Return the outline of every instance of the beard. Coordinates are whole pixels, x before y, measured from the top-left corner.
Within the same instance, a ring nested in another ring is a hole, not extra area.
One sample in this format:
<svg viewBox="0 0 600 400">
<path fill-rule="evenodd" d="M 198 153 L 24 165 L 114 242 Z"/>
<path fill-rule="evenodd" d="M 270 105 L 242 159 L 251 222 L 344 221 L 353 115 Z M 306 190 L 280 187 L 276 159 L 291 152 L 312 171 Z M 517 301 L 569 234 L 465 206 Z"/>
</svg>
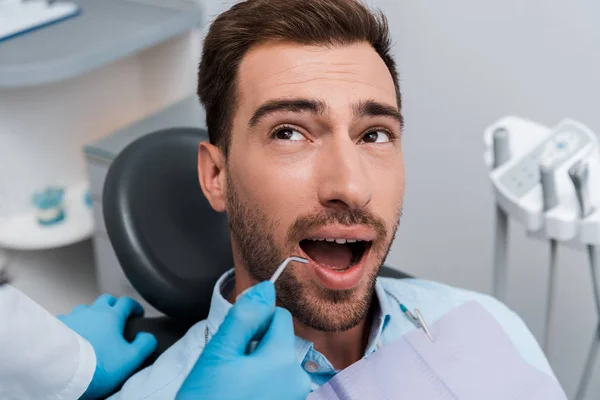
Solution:
<svg viewBox="0 0 600 400">
<path fill-rule="evenodd" d="M 331 290 L 320 286 L 311 281 L 305 282 L 299 280 L 294 272 L 305 265 L 294 263 L 290 264 L 276 282 L 277 299 L 300 323 L 313 329 L 326 332 L 339 332 L 348 330 L 358 325 L 365 320 L 370 308 L 377 276 L 381 267 L 391 248 L 399 223 L 402 207 L 398 208 L 391 235 L 389 235 L 385 224 L 381 219 L 366 211 L 353 209 L 324 209 L 320 212 L 298 217 L 289 229 L 283 246 L 278 246 L 274 236 L 279 222 L 261 211 L 260 207 L 243 201 L 239 194 L 228 170 L 227 176 L 226 205 L 232 242 L 236 247 L 248 273 L 256 282 L 270 279 L 278 265 L 297 250 L 300 242 L 309 230 L 333 223 L 348 225 L 360 224 L 372 227 L 377 234 L 367 255 L 371 258 L 370 265 L 362 265 L 367 275 L 364 284 L 350 290 Z"/>
</svg>

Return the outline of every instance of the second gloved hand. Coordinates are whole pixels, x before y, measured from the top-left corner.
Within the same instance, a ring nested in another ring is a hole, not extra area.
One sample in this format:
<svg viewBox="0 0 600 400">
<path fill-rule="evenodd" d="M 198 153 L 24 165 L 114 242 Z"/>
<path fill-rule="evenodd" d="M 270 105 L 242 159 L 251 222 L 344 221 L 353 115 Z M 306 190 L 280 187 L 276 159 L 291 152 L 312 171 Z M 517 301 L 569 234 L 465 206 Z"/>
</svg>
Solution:
<svg viewBox="0 0 600 400">
<path fill-rule="evenodd" d="M 67 316 L 57 316 L 62 322 L 89 342 L 93 347 L 96 357 L 96 369 L 92 381 L 81 399 L 93 399 L 104 398 L 130 377 L 133 373 L 155 350 L 157 343 L 153 335 L 143 332 L 138 334 L 132 343 L 128 342 L 123 336 L 124 326 L 130 316 L 143 316 L 143 307 L 132 298 L 124 297 L 118 299 L 105 293 L 97 299 L 91 306 L 83 305 L 77 307 Z"/>
<path fill-rule="evenodd" d="M 275 289 L 272 282 L 265 281 L 251 288 L 239 298 L 227 315 L 217 332 L 206 347 L 178 393 L 177 400 L 245 400 L 249 399 L 272 400 L 304 400 L 310 392 L 310 378 L 302 368 L 296 356 L 294 331 L 291 314 L 286 310 L 275 306 Z M 247 345 L 253 339 L 265 332 L 255 351 L 246 354 Z"/>
</svg>

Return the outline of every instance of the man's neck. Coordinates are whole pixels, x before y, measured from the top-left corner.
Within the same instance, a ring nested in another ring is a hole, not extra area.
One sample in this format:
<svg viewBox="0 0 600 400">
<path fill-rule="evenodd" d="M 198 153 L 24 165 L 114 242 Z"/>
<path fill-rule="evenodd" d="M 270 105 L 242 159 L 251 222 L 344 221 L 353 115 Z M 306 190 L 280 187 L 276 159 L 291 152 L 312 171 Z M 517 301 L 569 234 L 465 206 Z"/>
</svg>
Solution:
<svg viewBox="0 0 600 400">
<path fill-rule="evenodd" d="M 294 318 L 294 329 L 296 335 L 314 344 L 314 348 L 326 357 L 337 371 L 344 369 L 363 358 L 369 335 L 370 325 L 370 318 L 367 318 L 355 327 L 343 332 L 324 332 L 313 329 L 302 324 Z"/>
<path fill-rule="evenodd" d="M 363 358 L 367 343 L 371 326 L 372 315 L 372 311 L 370 310 L 365 320 L 355 327 L 349 330 L 342 332 L 324 332 L 309 327 L 301 323 L 293 318 L 295 335 L 313 343 L 315 349 L 325 356 L 331 363 L 335 369 L 340 370 L 345 368 Z M 257 282 L 252 281 L 246 271 L 240 268 L 235 268 L 235 287 L 228 300 L 233 303 L 238 295 Z"/>
</svg>

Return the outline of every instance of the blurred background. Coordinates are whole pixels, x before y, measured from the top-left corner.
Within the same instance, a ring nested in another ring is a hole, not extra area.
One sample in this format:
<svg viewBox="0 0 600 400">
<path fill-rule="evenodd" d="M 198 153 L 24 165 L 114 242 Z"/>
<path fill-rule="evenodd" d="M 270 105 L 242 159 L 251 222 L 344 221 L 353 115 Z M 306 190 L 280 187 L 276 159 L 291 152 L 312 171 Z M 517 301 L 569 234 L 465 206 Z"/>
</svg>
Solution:
<svg viewBox="0 0 600 400">
<path fill-rule="evenodd" d="M 101 292 L 137 296 L 118 266 L 103 226 L 100 202 L 103 178 L 112 159 L 128 142 L 145 133 L 177 123 L 178 113 L 193 108 L 197 66 L 203 34 L 210 20 L 235 1 L 75 0 L 79 13 L 62 22 L 0 42 L 0 251 L 8 258 L 16 286 L 53 313 L 66 313 L 79 303 L 89 303 Z M 551 127 L 564 118 L 574 118 L 600 133 L 600 24 L 600 3 L 592 0 L 528 0 L 431 2 L 392 0 L 373 0 L 368 3 L 382 9 L 389 19 L 401 79 L 406 127 L 403 141 L 407 172 L 404 217 L 387 264 L 412 275 L 486 293 L 492 293 L 495 200 L 483 156 L 483 132 L 491 123 L 511 114 Z M 555 313 L 550 361 L 569 398 L 574 395 L 597 323 L 586 253 L 560 248 L 557 277 Z M 510 224 L 508 291 L 504 302 L 523 318 L 540 342 L 543 338 L 548 271 L 548 243 L 527 237 L 522 226 Z M 64 188 L 63 198 L 72 209 L 71 216 L 50 229 L 42 229 L 36 220 L 30 197 L 50 184 Z M 600 365 L 595 366 L 586 400 L 600 398 Z M 195 118 L 201 126 L 204 114 L 198 108 Z M 0 22 L 3 8 L 10 0 L 0 0 Z"/>
</svg>

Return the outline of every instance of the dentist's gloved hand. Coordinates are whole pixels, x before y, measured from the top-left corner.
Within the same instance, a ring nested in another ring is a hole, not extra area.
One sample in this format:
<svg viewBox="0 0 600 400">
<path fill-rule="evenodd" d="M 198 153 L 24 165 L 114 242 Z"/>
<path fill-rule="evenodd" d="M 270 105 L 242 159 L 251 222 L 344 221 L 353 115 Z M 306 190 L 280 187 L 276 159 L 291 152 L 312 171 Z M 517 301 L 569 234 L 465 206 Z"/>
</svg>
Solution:
<svg viewBox="0 0 600 400">
<path fill-rule="evenodd" d="M 131 344 L 123 337 L 124 325 L 130 316 L 142 316 L 144 311 L 141 305 L 133 299 L 126 297 L 116 298 L 107 294 L 102 294 L 91 306 L 83 305 L 78 306 L 68 315 L 58 317 L 63 323 L 87 340 L 93 347 L 96 357 L 96 369 L 91 383 L 81 399 L 93 399 L 104 398 L 112 392 L 121 384 L 132 375 L 135 370 L 153 353 L 157 345 L 155 337 L 149 333 L 139 332 Z"/>
<path fill-rule="evenodd" d="M 310 378 L 302 368 L 296 357 L 295 340 L 291 314 L 286 310 L 275 306 L 276 297 L 274 285 L 269 281 L 264 281 L 246 291 L 235 303 L 217 332 L 205 348 L 177 395 L 177 400 L 244 400 L 248 399 L 275 400 L 304 400 L 310 392 Z M 254 338 L 259 337 L 265 333 L 256 349 L 250 354 L 246 354 L 247 345 Z"/>
</svg>

